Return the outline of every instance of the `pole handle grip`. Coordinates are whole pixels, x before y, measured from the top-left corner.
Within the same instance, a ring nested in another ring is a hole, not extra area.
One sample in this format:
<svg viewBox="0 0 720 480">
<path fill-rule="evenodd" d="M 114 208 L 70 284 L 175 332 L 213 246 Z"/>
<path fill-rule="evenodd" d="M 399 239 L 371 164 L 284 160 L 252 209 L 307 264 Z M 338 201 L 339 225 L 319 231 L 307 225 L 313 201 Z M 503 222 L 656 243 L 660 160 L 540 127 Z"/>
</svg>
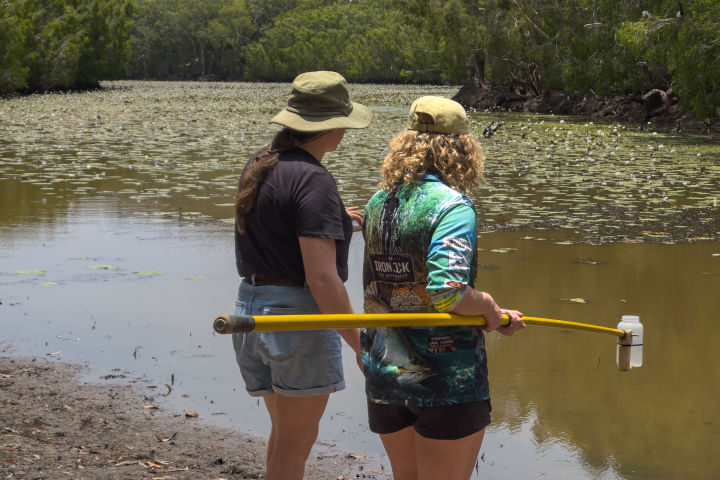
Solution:
<svg viewBox="0 0 720 480">
<path fill-rule="evenodd" d="M 216 318 L 213 323 L 213 327 L 216 332 L 221 334 L 242 333 L 252 332 L 255 328 L 255 321 L 253 316 L 249 315 L 228 315 L 221 315 Z"/>
</svg>

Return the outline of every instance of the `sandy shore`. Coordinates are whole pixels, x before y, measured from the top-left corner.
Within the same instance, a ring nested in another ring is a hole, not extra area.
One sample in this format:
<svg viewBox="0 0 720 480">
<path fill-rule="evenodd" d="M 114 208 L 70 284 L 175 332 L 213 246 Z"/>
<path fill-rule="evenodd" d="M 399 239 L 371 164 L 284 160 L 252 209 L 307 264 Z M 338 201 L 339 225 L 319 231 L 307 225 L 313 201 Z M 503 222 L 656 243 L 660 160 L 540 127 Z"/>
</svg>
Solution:
<svg viewBox="0 0 720 480">
<path fill-rule="evenodd" d="M 86 383 L 79 380 L 84 367 L 34 358 L 0 356 L 0 479 L 122 479 L 126 480 L 145 479 L 163 480 L 178 479 L 263 479 L 265 449 L 264 440 L 248 436 L 238 431 L 205 425 L 202 420 L 185 414 L 166 412 L 128 385 L 112 383 Z M 392 478 L 385 471 L 371 471 L 363 457 L 317 445 L 312 453 L 306 469 L 305 479 L 368 478 L 382 480 Z"/>
</svg>

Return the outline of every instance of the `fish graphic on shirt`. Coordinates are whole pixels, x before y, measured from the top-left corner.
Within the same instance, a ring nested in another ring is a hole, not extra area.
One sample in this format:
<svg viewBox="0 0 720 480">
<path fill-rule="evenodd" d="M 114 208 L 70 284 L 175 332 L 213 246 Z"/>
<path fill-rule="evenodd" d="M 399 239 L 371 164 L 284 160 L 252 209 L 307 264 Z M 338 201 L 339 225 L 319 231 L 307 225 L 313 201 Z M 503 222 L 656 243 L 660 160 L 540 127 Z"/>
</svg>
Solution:
<svg viewBox="0 0 720 480">
<path fill-rule="evenodd" d="M 373 365 L 379 365 L 378 369 L 382 373 L 394 376 L 399 385 L 410 385 L 418 383 L 427 378 L 436 374 L 429 366 L 425 365 L 419 357 L 411 354 L 411 349 L 407 346 L 406 341 L 400 332 L 392 328 L 385 329 L 385 335 L 376 335 L 370 350 L 374 360 Z"/>
</svg>

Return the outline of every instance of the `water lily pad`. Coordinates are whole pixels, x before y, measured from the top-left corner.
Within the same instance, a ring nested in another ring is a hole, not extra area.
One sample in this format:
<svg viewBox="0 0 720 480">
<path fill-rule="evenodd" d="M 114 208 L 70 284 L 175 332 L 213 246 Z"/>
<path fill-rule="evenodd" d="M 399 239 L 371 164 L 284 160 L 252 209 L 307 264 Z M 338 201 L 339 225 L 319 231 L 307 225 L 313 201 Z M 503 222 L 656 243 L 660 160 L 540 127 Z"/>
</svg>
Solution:
<svg viewBox="0 0 720 480">
<path fill-rule="evenodd" d="M 134 274 L 140 276 L 151 276 L 164 275 L 165 273 L 166 272 L 158 271 L 135 271 Z"/>
<path fill-rule="evenodd" d="M 25 275 L 43 275 L 47 272 L 44 270 L 20 270 L 15 272 L 16 274 Z"/>
<path fill-rule="evenodd" d="M 43 287 L 52 286 L 58 285 L 58 283 L 53 281 L 45 281 L 47 282 L 42 282 L 42 284 L 41 284 Z"/>
<path fill-rule="evenodd" d="M 589 265 L 598 265 L 603 263 L 602 261 L 586 258 L 579 258 L 575 260 L 575 263 L 577 263 Z"/>
<path fill-rule="evenodd" d="M 575 297 L 577 298 L 564 299 L 562 299 L 572 303 L 583 304 L 589 303 L 587 302 L 589 301 L 585 299 L 580 297 Z"/>
<path fill-rule="evenodd" d="M 116 265 L 92 265 L 87 267 L 88 269 L 101 270 L 117 270 L 119 267 Z"/>
</svg>

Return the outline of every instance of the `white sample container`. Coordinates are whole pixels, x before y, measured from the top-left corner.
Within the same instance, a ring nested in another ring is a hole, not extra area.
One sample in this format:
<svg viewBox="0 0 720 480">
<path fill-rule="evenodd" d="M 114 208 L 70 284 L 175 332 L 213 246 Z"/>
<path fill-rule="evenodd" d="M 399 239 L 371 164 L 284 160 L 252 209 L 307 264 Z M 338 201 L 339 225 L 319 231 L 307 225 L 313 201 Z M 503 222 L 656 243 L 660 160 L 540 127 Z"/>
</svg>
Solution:
<svg viewBox="0 0 720 480">
<path fill-rule="evenodd" d="M 638 367 L 642 366 L 642 360 L 643 354 L 642 350 L 643 346 L 643 326 L 640 322 L 639 316 L 633 315 L 623 315 L 621 320 L 616 328 L 623 330 L 632 330 L 632 337 L 630 346 L 624 345 L 618 343 L 616 358 L 616 362 L 620 368 L 619 356 L 621 348 L 630 348 L 630 367 Z"/>
</svg>

